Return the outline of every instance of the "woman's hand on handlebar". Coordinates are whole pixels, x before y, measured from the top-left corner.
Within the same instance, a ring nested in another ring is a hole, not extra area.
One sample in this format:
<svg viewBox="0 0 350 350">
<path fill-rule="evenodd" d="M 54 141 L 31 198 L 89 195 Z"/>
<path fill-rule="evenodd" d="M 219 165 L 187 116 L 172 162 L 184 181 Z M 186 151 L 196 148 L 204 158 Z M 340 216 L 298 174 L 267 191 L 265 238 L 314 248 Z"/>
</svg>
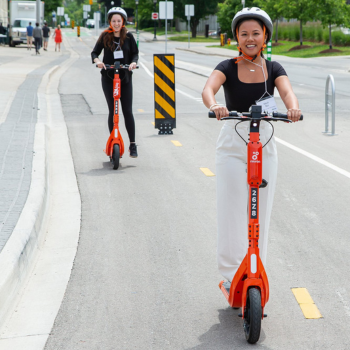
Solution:
<svg viewBox="0 0 350 350">
<path fill-rule="evenodd" d="M 136 69 L 137 64 L 134 62 L 132 62 L 129 66 L 129 71 L 133 71 L 131 70 Z"/>
<path fill-rule="evenodd" d="M 102 68 L 106 69 L 106 67 L 104 63 L 100 61 L 101 62 L 99 62 L 95 64 L 99 67 L 98 68 L 102 69 Z"/>
<path fill-rule="evenodd" d="M 293 122 L 295 122 L 299 121 L 300 118 L 302 114 L 300 109 L 292 108 L 290 110 L 289 108 L 287 112 L 288 118 L 289 119 Z"/>
<path fill-rule="evenodd" d="M 222 119 L 221 118 L 229 116 L 229 112 L 225 105 L 223 106 L 217 105 L 213 107 L 212 106 L 211 111 L 215 113 L 217 121 L 218 120 Z"/>
</svg>

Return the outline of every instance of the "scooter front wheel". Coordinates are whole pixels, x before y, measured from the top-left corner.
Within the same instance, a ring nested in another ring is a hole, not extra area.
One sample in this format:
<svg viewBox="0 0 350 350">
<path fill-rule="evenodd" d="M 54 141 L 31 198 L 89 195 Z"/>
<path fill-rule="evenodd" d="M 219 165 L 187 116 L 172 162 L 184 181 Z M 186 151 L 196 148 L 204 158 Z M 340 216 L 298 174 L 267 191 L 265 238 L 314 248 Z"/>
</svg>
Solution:
<svg viewBox="0 0 350 350">
<path fill-rule="evenodd" d="M 248 290 L 247 300 L 246 307 L 244 314 L 244 323 L 243 325 L 246 339 L 250 344 L 254 344 L 258 341 L 260 336 L 262 315 L 261 298 L 260 290 L 253 287 Z"/>
<path fill-rule="evenodd" d="M 113 169 L 116 170 L 117 170 L 119 166 L 120 154 L 120 149 L 118 144 L 114 144 L 113 147 L 112 159 L 113 165 Z"/>
</svg>

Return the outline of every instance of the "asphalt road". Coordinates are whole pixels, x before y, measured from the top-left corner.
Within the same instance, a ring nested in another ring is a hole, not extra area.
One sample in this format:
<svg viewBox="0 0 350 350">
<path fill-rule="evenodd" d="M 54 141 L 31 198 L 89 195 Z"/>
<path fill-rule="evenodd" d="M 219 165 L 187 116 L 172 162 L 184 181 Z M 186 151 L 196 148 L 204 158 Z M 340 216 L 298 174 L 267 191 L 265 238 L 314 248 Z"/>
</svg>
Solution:
<svg viewBox="0 0 350 350">
<path fill-rule="evenodd" d="M 215 173 L 215 144 L 221 123 L 207 118 L 207 110 L 199 100 L 206 78 L 180 69 L 176 70 L 177 104 L 177 127 L 172 136 L 159 136 L 153 125 L 153 80 L 143 67 L 134 73 L 134 106 L 139 157 L 134 159 L 124 156 L 119 170 L 113 172 L 109 160 L 103 151 L 108 136 L 107 109 L 100 83 L 100 74 L 91 63 L 90 54 L 95 39 L 82 36 L 82 41 L 72 37 L 70 41 L 80 58 L 61 79 L 60 91 L 82 203 L 82 216 L 79 246 L 66 294 L 45 349 L 49 350 L 68 349 L 114 350 L 119 349 L 248 349 L 238 312 L 229 308 L 217 285 L 221 279 L 216 268 L 216 226 L 215 177 L 206 177 L 199 169 L 205 166 Z M 270 281 L 270 300 L 265 310 L 268 315 L 263 321 L 261 339 L 254 349 L 347 349 L 350 339 L 347 327 L 350 320 L 350 247 L 348 204 L 350 200 L 350 178 L 339 172 L 338 168 L 350 173 L 350 160 L 346 147 L 350 145 L 350 124 L 347 114 L 349 96 L 349 58 L 298 60 L 281 57 L 280 61 L 287 71 L 305 116 L 305 121 L 292 125 L 281 123 L 275 125 L 277 137 L 337 167 L 329 167 L 282 144 L 278 144 L 279 160 L 279 174 L 269 237 L 269 250 L 266 270 Z M 337 137 L 324 136 L 324 89 L 326 76 L 334 74 L 337 86 Z M 291 291 L 293 287 L 306 287 L 324 318 L 305 319 Z M 175 49 L 184 44 L 168 43 L 168 52 L 175 52 L 176 60 L 213 68 L 223 57 L 201 55 Z M 152 53 L 164 53 L 164 42 L 155 43 L 140 41 L 141 61 L 152 73 Z M 171 140 L 179 141 L 183 147 L 176 147 Z M 223 103 L 223 94 L 220 90 L 218 100 Z M 122 135 L 127 138 L 122 122 Z"/>
</svg>

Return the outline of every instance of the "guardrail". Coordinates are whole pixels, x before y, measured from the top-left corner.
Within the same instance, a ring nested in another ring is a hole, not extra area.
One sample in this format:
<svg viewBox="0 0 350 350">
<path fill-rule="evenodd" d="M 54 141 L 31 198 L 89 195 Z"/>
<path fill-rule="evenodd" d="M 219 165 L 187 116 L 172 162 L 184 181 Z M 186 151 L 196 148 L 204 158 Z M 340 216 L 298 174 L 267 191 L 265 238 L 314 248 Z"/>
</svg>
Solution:
<svg viewBox="0 0 350 350">
<path fill-rule="evenodd" d="M 325 130 L 323 133 L 328 136 L 336 136 L 335 131 L 335 85 L 333 75 L 329 74 L 326 81 L 325 96 Z M 331 110 L 332 116 L 332 127 L 331 125 L 332 130 L 330 133 L 328 129 L 329 121 L 329 110 Z M 329 85 L 331 85 L 331 91 L 329 94 Z"/>
</svg>

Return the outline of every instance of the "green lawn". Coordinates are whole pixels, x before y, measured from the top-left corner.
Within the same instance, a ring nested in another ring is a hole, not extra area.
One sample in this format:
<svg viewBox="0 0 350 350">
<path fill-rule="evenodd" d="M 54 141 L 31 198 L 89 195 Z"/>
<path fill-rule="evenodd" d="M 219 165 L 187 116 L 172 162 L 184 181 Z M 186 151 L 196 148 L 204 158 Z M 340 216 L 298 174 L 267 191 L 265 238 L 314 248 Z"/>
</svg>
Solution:
<svg viewBox="0 0 350 350">
<path fill-rule="evenodd" d="M 284 44 L 282 45 L 272 47 L 272 55 L 282 55 L 291 57 L 308 58 L 314 57 L 337 56 L 350 55 L 350 47 L 345 47 L 333 46 L 333 49 L 337 49 L 341 51 L 341 52 L 324 53 L 320 53 L 321 51 L 329 49 L 328 45 L 312 42 L 303 42 L 303 45 L 308 45 L 312 47 L 299 50 L 289 51 L 288 50 L 295 46 L 299 46 L 299 42 L 283 41 L 278 42 Z M 223 47 L 228 49 L 237 50 L 237 48 L 234 44 L 229 46 L 227 45 Z M 222 47 L 216 45 L 214 46 L 208 46 L 211 47 Z M 266 56 L 266 50 L 265 53 Z"/>
</svg>

